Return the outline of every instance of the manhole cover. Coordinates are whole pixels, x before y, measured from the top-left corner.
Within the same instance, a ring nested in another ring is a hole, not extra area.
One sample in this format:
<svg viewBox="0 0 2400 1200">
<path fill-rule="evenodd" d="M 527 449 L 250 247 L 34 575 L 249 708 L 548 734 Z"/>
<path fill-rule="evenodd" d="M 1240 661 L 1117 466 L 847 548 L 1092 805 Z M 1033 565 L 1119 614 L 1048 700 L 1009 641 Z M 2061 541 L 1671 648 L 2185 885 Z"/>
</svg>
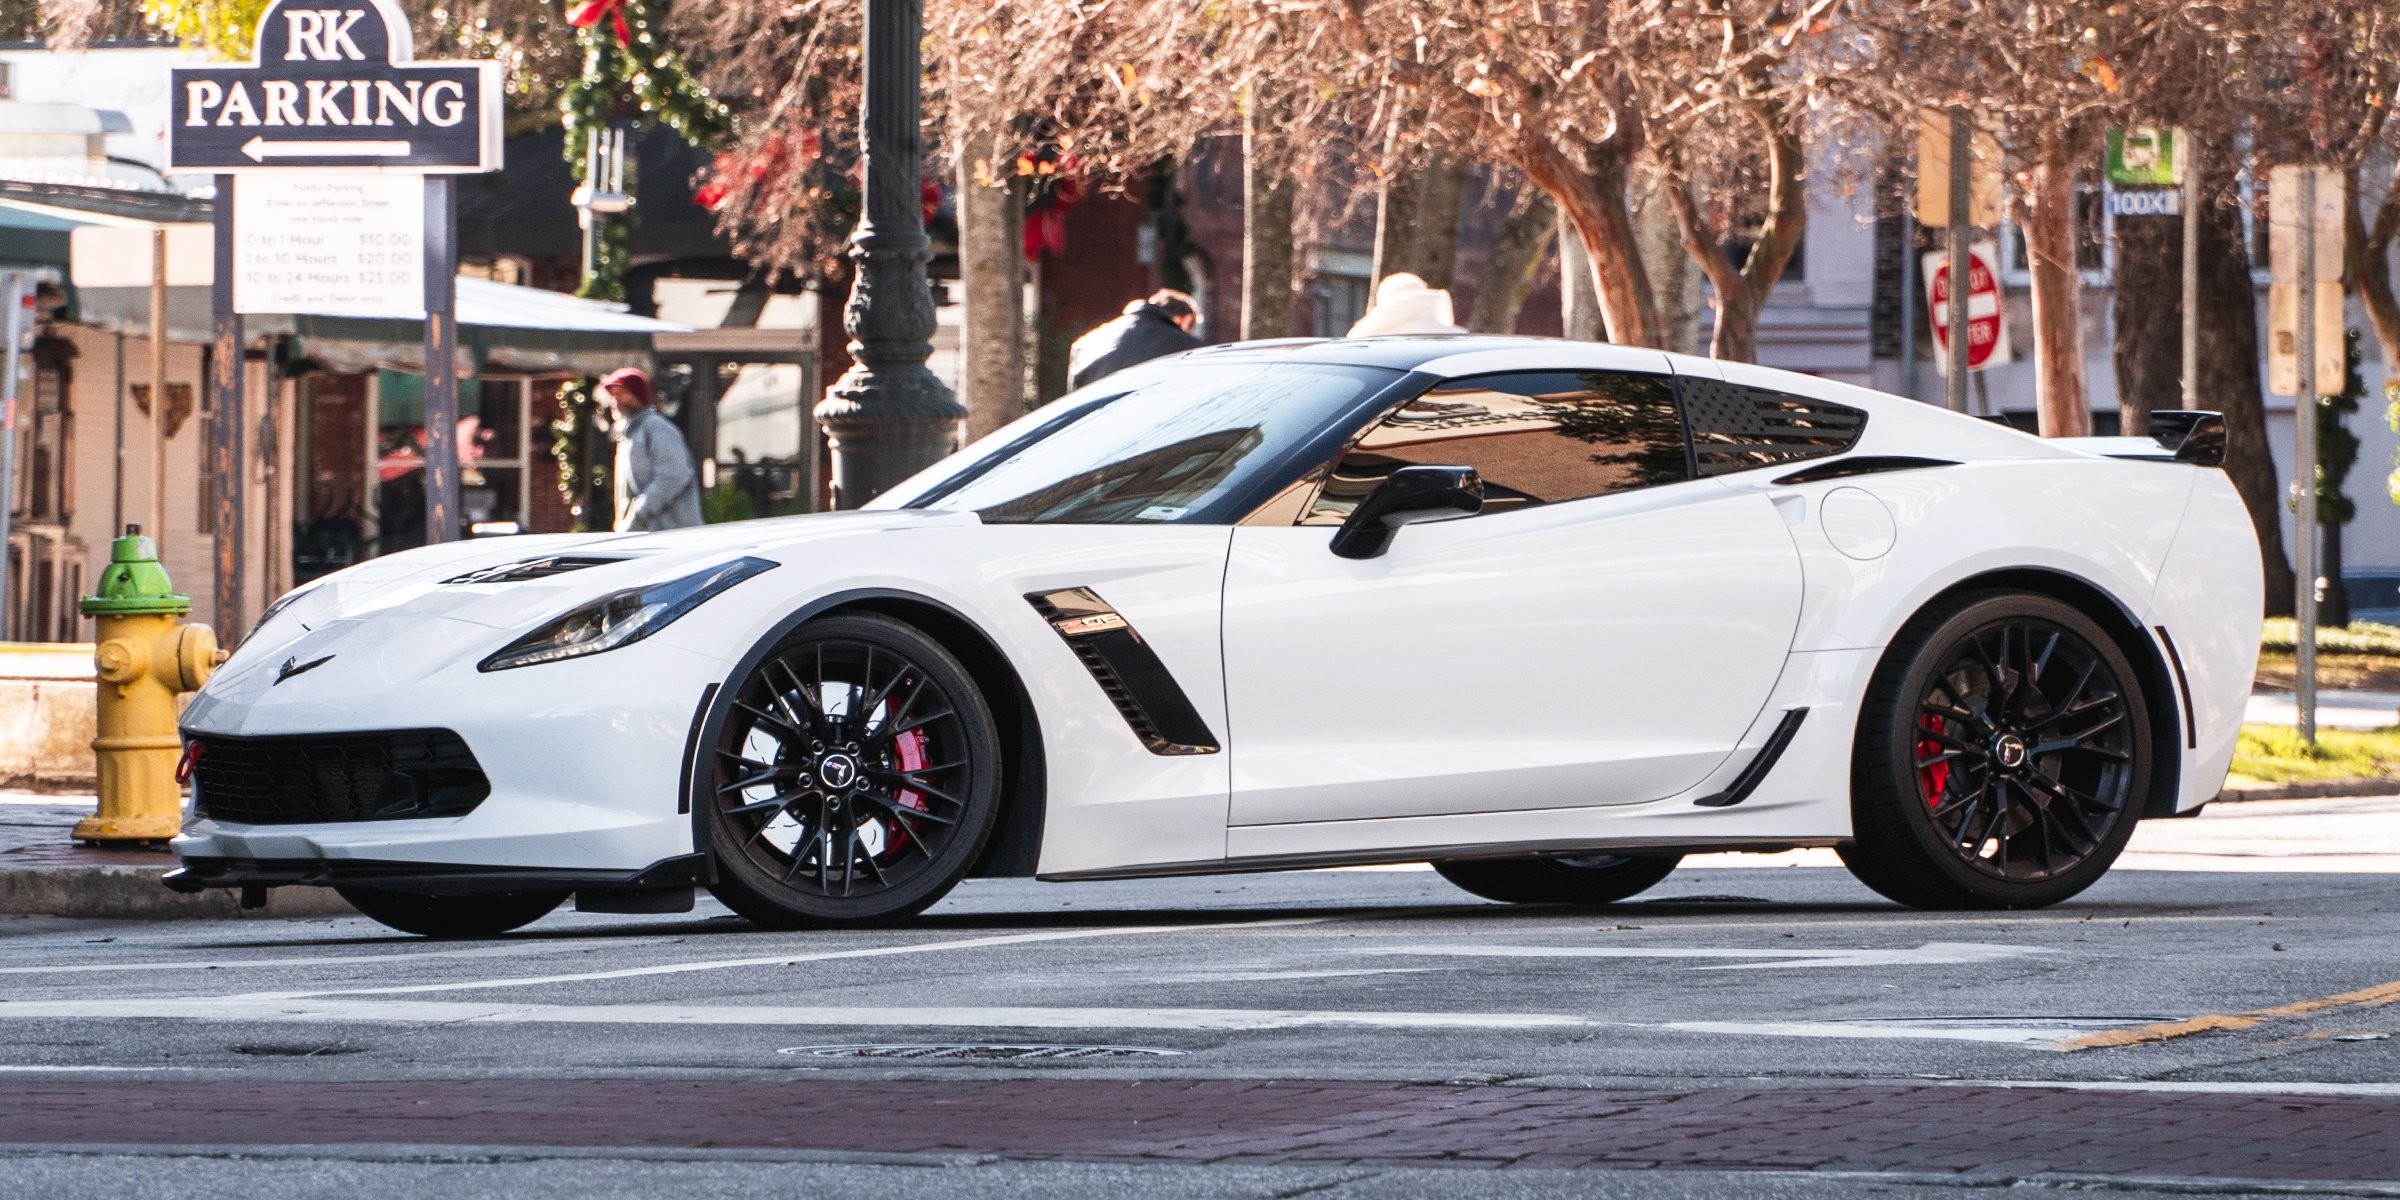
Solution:
<svg viewBox="0 0 2400 1200">
<path fill-rule="evenodd" d="M 256 1056 L 297 1057 L 318 1057 L 362 1052 L 366 1047 L 336 1043 L 332 1044 L 297 1045 L 237 1045 L 230 1048 L 237 1054 Z"/>
<path fill-rule="evenodd" d="M 1180 1056 L 1186 1052 L 1169 1049 L 1120 1046 L 975 1044 L 916 1044 L 912 1045 L 849 1045 L 792 1047 L 779 1050 L 780 1054 L 833 1058 L 1011 1060 L 1076 1060 Z"/>
<path fill-rule="evenodd" d="M 1765 898 L 1733 895 L 1697 895 L 1691 896 L 1664 897 L 1642 900 L 1637 903 L 1648 905 L 1723 904 L 1763 904 L 1772 902 Z"/>
</svg>

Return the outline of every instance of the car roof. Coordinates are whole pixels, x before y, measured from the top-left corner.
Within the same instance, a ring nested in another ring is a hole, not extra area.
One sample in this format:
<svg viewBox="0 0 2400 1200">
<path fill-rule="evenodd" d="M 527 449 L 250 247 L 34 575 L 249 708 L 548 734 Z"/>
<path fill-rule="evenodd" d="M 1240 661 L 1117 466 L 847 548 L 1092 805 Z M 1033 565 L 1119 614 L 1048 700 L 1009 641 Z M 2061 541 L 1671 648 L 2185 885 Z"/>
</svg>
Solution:
<svg viewBox="0 0 2400 1200">
<path fill-rule="evenodd" d="M 1463 335 L 1393 335 L 1351 339 L 1299 338 L 1250 341 L 1207 346 L 1189 352 L 1185 358 L 1212 361 L 1265 361 L 1376 366 L 1411 371 L 1433 361 L 1477 352 L 1580 347 L 1605 353 L 1609 344 L 1571 341 L 1558 338 L 1467 334 Z"/>
</svg>

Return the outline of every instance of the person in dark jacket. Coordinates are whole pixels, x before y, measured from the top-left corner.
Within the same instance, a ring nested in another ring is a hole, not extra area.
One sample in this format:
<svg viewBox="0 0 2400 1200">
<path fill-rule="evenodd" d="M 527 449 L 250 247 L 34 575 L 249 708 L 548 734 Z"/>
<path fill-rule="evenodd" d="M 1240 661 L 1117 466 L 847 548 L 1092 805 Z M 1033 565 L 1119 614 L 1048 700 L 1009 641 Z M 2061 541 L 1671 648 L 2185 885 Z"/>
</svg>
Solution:
<svg viewBox="0 0 2400 1200">
<path fill-rule="evenodd" d="M 1204 342 L 1192 333 L 1199 317 L 1190 295 L 1163 288 L 1145 300 L 1129 303 L 1121 316 L 1090 331 L 1071 345 L 1069 366 L 1071 387 L 1078 388 L 1137 363 L 1199 347 Z"/>
</svg>

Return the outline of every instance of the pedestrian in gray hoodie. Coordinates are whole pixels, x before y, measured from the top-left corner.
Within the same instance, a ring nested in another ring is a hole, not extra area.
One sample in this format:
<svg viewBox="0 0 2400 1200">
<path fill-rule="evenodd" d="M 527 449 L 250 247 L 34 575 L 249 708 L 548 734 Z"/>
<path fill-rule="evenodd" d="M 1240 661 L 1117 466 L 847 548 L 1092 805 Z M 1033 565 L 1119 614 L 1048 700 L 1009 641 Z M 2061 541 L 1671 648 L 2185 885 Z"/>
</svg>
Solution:
<svg viewBox="0 0 2400 1200">
<path fill-rule="evenodd" d="M 623 368 L 602 379 L 601 390 L 616 421 L 612 435 L 617 442 L 614 481 L 616 531 L 667 530 L 702 525 L 697 473 L 681 431 L 653 407 L 649 378 L 638 368 Z"/>
</svg>

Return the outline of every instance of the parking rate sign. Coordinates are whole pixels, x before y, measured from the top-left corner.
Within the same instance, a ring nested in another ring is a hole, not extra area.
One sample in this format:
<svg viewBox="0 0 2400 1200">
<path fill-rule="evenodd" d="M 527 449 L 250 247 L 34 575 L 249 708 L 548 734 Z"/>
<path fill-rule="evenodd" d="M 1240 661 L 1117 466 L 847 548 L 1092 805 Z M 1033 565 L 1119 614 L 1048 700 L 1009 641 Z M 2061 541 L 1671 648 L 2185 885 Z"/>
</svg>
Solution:
<svg viewBox="0 0 2400 1200">
<path fill-rule="evenodd" d="M 1970 372 L 2009 361 L 2008 342 L 1996 266 L 1998 259 L 1996 245 L 1979 242 L 1970 248 L 1967 315 L 1968 332 L 1967 355 Z M 1951 281 L 1947 253 L 1935 252 L 1923 256 L 1931 333 L 1937 350 L 1934 361 L 1945 376 L 1949 370 L 1949 310 Z"/>
<path fill-rule="evenodd" d="M 178 171 L 253 171 L 282 168 L 378 169 L 416 174 L 489 172 L 501 167 L 502 105 L 500 67 L 496 62 L 415 63 L 408 19 L 392 0 L 349 0 L 340 7 L 301 7 L 344 0 L 276 0 L 259 19 L 253 64 L 174 68 L 171 73 L 170 164 Z"/>
</svg>

